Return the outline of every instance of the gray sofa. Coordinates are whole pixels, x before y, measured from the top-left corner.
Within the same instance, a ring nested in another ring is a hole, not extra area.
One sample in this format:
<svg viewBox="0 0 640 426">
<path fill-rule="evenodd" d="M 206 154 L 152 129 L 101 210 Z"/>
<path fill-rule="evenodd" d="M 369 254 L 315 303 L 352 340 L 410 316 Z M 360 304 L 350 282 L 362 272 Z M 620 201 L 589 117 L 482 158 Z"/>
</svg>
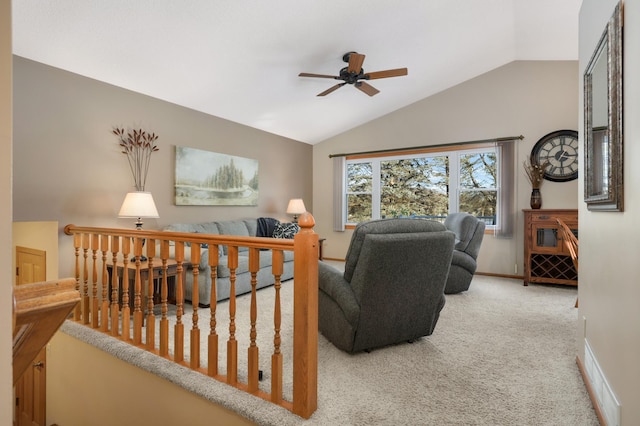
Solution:
<svg viewBox="0 0 640 426">
<path fill-rule="evenodd" d="M 182 232 L 221 235 L 246 236 L 257 236 L 258 230 L 258 219 L 247 219 L 243 220 L 219 221 L 191 224 L 172 224 L 164 227 L 162 231 Z M 197 266 L 199 270 L 198 285 L 199 305 L 205 307 L 209 306 L 211 295 L 211 269 L 209 265 L 209 250 L 204 246 L 201 250 L 201 259 Z M 216 301 L 227 300 L 230 296 L 230 272 L 227 266 L 227 247 L 222 245 L 219 251 L 220 255 L 216 283 Z M 236 271 L 236 295 L 247 293 L 251 291 L 251 275 L 248 269 L 248 248 L 240 247 L 238 258 L 238 267 Z M 272 272 L 272 254 L 270 250 L 260 251 L 260 269 L 257 275 L 257 289 L 272 285 L 276 282 Z M 283 273 L 281 277 L 282 282 L 293 278 L 293 252 L 285 251 Z M 187 270 L 184 286 L 184 299 L 191 302 L 193 297 L 193 264 Z M 190 262 L 190 250 L 185 247 L 185 261 Z M 170 256 L 174 258 L 174 247 L 170 247 Z"/>
<path fill-rule="evenodd" d="M 351 353 L 411 340 L 432 334 L 445 302 L 444 290 L 453 252 L 454 234 L 446 230 L 443 224 L 430 220 L 404 218 L 375 220 L 359 224 L 354 231 L 346 258 L 344 273 L 326 263 L 319 262 L 319 331 L 338 348 Z"/>
<path fill-rule="evenodd" d="M 455 233 L 456 237 L 456 242 L 453 254 L 452 262 L 445 290 L 445 294 L 453 294 L 468 290 L 477 267 L 476 259 L 479 253 L 485 230 L 485 223 L 469 213 L 460 212 L 448 215 L 444 223 L 447 229 Z"/>
</svg>

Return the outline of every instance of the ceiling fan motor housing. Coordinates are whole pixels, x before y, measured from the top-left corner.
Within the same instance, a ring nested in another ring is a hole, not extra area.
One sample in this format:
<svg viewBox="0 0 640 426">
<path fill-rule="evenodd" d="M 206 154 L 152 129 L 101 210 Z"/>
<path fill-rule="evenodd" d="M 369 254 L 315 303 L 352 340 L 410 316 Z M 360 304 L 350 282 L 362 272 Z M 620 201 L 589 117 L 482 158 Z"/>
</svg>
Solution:
<svg viewBox="0 0 640 426">
<path fill-rule="evenodd" d="M 340 70 L 339 76 L 340 74 L 340 79 L 348 83 L 349 84 L 355 84 L 358 80 L 363 79 L 365 79 L 364 71 L 362 68 L 359 73 L 351 72 L 348 71 L 348 67 L 345 67 Z"/>
</svg>

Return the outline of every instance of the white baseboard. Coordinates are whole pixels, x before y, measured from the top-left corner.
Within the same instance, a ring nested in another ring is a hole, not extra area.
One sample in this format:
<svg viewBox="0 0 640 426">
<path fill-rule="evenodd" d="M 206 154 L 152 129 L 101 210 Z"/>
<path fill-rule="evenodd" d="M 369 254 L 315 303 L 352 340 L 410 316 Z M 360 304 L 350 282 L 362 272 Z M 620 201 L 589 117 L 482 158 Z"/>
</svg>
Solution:
<svg viewBox="0 0 640 426">
<path fill-rule="evenodd" d="M 585 343 L 584 366 L 589 381 L 599 407 L 603 416 L 606 421 L 607 426 L 620 426 L 621 406 L 606 379 L 591 348 L 587 339 L 585 337 Z"/>
</svg>

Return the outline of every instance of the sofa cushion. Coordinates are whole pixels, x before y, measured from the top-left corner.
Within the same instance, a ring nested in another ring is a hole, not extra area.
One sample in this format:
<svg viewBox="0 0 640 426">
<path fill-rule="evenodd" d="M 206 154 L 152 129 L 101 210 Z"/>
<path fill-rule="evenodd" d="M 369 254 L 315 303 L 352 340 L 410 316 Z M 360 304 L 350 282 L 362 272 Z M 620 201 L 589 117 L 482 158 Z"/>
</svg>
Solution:
<svg viewBox="0 0 640 426">
<path fill-rule="evenodd" d="M 220 235 L 239 236 L 251 236 L 247 227 L 247 225 L 242 219 L 237 221 L 220 221 L 216 222 L 218 227 L 219 233 Z M 223 246 L 223 253 L 224 255 L 228 254 L 228 250 L 227 246 Z M 247 251 L 247 247 L 240 247 L 239 252 Z"/>
<path fill-rule="evenodd" d="M 230 271 L 228 267 L 228 258 L 226 256 L 220 258 L 219 264 L 217 270 L 217 276 L 221 278 L 226 278 L 230 276 Z M 236 275 L 248 272 L 249 268 L 248 256 L 245 252 L 245 255 L 239 254 L 238 259 L 238 266 L 236 270 Z M 272 250 L 260 252 L 259 264 L 260 268 L 272 267 Z M 293 261 L 293 251 L 284 251 L 284 262 Z"/>
<path fill-rule="evenodd" d="M 257 219 L 246 219 L 242 221 L 244 222 L 246 226 L 250 236 L 256 236 L 257 234 Z"/>
<path fill-rule="evenodd" d="M 197 233 L 204 234 L 211 234 L 218 235 L 219 233 L 218 228 L 215 222 L 206 222 L 208 223 L 184 224 L 172 224 L 166 226 L 161 230 L 171 232 Z M 174 246 L 176 242 L 171 241 L 169 246 Z M 185 243 L 185 247 L 190 247 L 190 243 Z M 207 248 L 206 244 L 202 244 L 202 248 Z"/>
<path fill-rule="evenodd" d="M 250 236 L 249 231 L 245 222 L 241 220 L 235 221 L 220 221 L 216 222 L 220 235 L 241 236 Z"/>
<path fill-rule="evenodd" d="M 275 225 L 273 233 L 273 238 L 278 238 L 293 239 L 295 235 L 299 232 L 299 227 L 297 223 L 279 223 Z"/>
<path fill-rule="evenodd" d="M 208 222 L 200 224 L 202 228 L 202 233 L 218 235 L 220 234 L 217 224 L 217 222 Z"/>
<path fill-rule="evenodd" d="M 198 232 L 205 233 L 204 228 L 202 224 L 199 224 L 173 224 L 165 226 L 162 230 L 164 231 L 175 232 L 193 233 Z"/>
</svg>

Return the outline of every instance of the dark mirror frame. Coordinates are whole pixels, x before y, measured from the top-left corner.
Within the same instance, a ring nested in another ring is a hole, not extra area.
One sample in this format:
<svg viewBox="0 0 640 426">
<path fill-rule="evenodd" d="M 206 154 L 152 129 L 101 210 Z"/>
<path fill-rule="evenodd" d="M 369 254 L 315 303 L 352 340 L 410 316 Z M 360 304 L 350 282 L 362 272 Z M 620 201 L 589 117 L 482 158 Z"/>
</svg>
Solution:
<svg viewBox="0 0 640 426">
<path fill-rule="evenodd" d="M 623 211 L 624 192 L 623 187 L 623 134 L 622 111 L 623 106 L 622 87 L 623 24 L 622 5 L 618 3 L 584 73 L 584 159 L 585 163 L 584 182 L 584 200 L 589 210 L 598 211 Z M 606 82 L 606 99 L 594 92 L 594 82 L 597 88 L 599 82 Z M 606 121 L 594 119 L 594 112 L 607 111 Z M 607 76 L 598 76 L 599 65 L 606 64 Z"/>
</svg>

